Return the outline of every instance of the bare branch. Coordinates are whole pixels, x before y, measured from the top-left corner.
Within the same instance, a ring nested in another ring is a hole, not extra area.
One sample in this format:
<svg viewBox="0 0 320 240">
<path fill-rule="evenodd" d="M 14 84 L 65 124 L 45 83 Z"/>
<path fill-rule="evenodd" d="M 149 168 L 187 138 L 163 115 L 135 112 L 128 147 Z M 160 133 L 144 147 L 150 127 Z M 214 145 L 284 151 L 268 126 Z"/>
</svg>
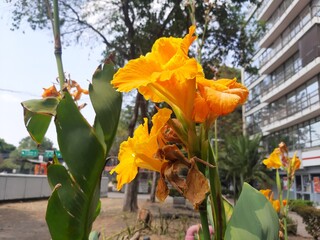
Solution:
<svg viewBox="0 0 320 240">
<path fill-rule="evenodd" d="M 129 57 L 127 53 L 122 50 L 122 49 L 117 47 L 109 42 L 105 36 L 96 28 L 92 25 L 86 21 L 81 19 L 81 18 L 76 10 L 70 5 L 62 1 L 61 3 L 67 8 L 68 8 L 72 11 L 76 18 L 76 20 L 79 24 L 84 25 L 88 28 L 92 30 L 94 32 L 102 39 L 103 43 L 107 45 L 109 47 L 116 49 L 116 51 L 120 52 L 124 57 L 128 59 Z"/>
</svg>

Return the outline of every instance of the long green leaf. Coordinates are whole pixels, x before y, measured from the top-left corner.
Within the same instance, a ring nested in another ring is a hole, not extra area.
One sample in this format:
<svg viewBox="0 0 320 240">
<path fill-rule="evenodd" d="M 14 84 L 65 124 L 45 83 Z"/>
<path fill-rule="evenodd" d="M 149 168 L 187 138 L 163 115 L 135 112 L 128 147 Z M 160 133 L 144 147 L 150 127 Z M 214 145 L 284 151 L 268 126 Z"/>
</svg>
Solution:
<svg viewBox="0 0 320 240">
<path fill-rule="evenodd" d="M 114 89 L 110 83 L 113 78 L 114 70 L 114 64 L 104 64 L 103 67 L 101 66 L 98 67 L 93 76 L 92 84 L 89 85 L 89 92 L 91 101 L 94 109 L 96 113 L 95 126 L 96 130 L 102 129 L 103 133 L 104 141 L 106 145 L 106 149 L 110 149 L 112 143 L 115 136 L 119 120 L 121 110 L 122 98 L 121 94 Z"/>
<path fill-rule="evenodd" d="M 242 188 L 242 192 L 236 205 L 234 208 L 233 214 L 227 226 L 227 229 L 225 235 L 225 240 L 244 240 L 242 239 L 251 240 L 277 240 L 279 232 L 279 220 L 277 214 L 268 200 L 259 192 L 255 189 L 250 186 L 249 184 L 245 183 Z"/>
<path fill-rule="evenodd" d="M 82 116 L 69 93 L 65 92 L 64 98 L 59 103 L 55 120 L 59 146 L 62 156 L 68 167 L 68 171 L 61 165 L 51 165 L 48 169 L 48 177 L 51 187 L 61 184 L 61 187 L 57 188 L 49 201 L 46 218 L 52 238 L 59 240 L 61 235 L 72 236 L 68 239 L 88 239 L 92 226 L 92 224 L 98 214 L 100 207 L 99 195 L 100 189 L 100 176 L 105 164 L 105 150 L 96 135 L 95 131 Z M 52 214 L 54 207 L 61 205 L 59 209 L 67 227 L 60 230 L 60 223 L 57 223 L 55 218 Z M 71 231 L 73 235 L 69 235 Z"/>
</svg>

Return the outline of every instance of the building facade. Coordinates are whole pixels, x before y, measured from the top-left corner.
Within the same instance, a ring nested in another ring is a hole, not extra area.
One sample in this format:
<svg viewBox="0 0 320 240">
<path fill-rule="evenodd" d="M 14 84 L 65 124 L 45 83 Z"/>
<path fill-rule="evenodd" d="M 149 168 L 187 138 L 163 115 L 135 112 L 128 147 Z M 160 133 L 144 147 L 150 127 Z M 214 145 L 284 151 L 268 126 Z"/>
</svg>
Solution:
<svg viewBox="0 0 320 240">
<path fill-rule="evenodd" d="M 283 140 L 292 152 L 297 152 L 303 164 L 296 174 L 294 186 L 290 191 L 290 197 L 298 199 L 311 200 L 320 204 L 320 0 L 263 0 L 260 6 L 252 9 L 249 19 L 265 22 L 266 30 L 256 45 L 256 53 L 254 59 L 254 65 L 259 69 L 257 74 L 251 74 L 243 71 L 243 84 L 249 88 L 250 92 L 247 103 L 244 107 L 244 128 L 247 135 L 262 134 L 264 147 L 270 152 Z"/>
</svg>

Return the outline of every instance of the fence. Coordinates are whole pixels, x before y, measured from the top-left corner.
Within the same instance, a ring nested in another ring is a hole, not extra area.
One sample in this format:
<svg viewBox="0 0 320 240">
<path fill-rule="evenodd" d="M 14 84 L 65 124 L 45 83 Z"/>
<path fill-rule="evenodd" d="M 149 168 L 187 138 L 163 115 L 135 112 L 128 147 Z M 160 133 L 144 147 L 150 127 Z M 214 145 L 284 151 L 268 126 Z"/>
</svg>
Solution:
<svg viewBox="0 0 320 240">
<path fill-rule="evenodd" d="M 42 198 L 48 198 L 51 194 L 51 190 L 47 180 L 47 175 L 40 175 L 18 174 L 0 174 L 0 201 L 13 200 L 22 200 Z M 109 181 L 107 177 L 102 177 L 101 181 L 101 185 L 100 192 L 101 196 L 106 197 L 108 193 L 108 181 Z"/>
</svg>

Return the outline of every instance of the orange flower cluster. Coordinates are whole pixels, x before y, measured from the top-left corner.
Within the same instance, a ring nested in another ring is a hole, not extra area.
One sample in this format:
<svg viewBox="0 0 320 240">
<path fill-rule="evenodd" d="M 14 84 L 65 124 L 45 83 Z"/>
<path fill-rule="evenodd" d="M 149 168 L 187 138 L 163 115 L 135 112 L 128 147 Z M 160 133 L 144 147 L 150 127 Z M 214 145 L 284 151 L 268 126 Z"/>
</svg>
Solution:
<svg viewBox="0 0 320 240">
<path fill-rule="evenodd" d="M 225 115 L 235 110 L 235 108 L 246 101 L 248 94 L 248 89 L 234 79 L 207 80 L 204 76 L 203 69 L 196 59 L 188 56 L 189 47 L 195 39 L 195 26 L 189 27 L 189 32 L 184 38 L 164 37 L 157 40 L 154 44 L 150 53 L 130 61 L 122 68 L 118 70 L 111 82 L 118 91 L 127 92 L 136 89 L 148 100 L 155 102 L 166 102 L 174 112 L 176 119 L 171 119 L 171 110 L 165 108 L 160 110 L 152 119 L 153 126 L 149 132 L 147 120 L 135 130 L 134 136 L 121 144 L 118 158 L 120 162 L 110 173 L 117 172 L 118 190 L 125 184 L 133 180 L 137 174 L 138 167 L 160 172 L 160 178 L 157 188 L 157 197 L 163 201 L 167 196 L 169 191 L 166 182 L 168 182 L 197 207 L 205 198 L 209 188 L 207 179 L 197 168 L 196 161 L 209 165 L 203 160 L 198 158 L 195 153 L 200 146 L 195 123 L 204 123 L 208 128 L 220 115 Z M 182 178 L 179 172 L 184 169 L 188 172 L 186 177 Z"/>
<path fill-rule="evenodd" d="M 195 58 L 188 58 L 188 50 L 190 46 L 195 39 L 195 26 L 189 27 L 189 32 L 183 39 L 179 38 L 160 38 L 154 44 L 150 53 L 145 56 L 130 61 L 116 73 L 111 83 L 121 92 L 127 92 L 136 89 L 148 100 L 155 102 L 166 102 L 171 106 L 177 116 L 180 120 L 189 122 L 193 121 L 202 123 L 209 120 L 210 123 L 220 115 L 225 115 L 233 111 L 238 105 L 242 104 L 246 101 L 248 94 L 248 89 L 233 79 L 222 79 L 217 81 L 205 79 L 202 68 Z"/>
<path fill-rule="evenodd" d="M 301 162 L 295 152 L 293 156 L 291 159 L 288 155 L 288 150 L 286 144 L 282 142 L 279 145 L 279 147 L 274 149 L 274 150 L 267 159 L 263 160 L 263 162 L 267 167 L 268 168 L 273 168 L 278 169 L 282 167 L 282 168 L 286 169 L 290 178 L 291 178 L 292 180 L 296 170 L 300 168 Z"/>
<path fill-rule="evenodd" d="M 274 200 L 273 197 L 273 192 L 269 189 L 265 189 L 267 190 L 260 190 L 261 193 L 269 200 L 273 207 L 276 211 L 278 214 L 280 211 L 280 201 L 278 200 Z M 286 206 L 287 202 L 286 200 L 281 201 L 283 202 L 283 206 Z"/>
<path fill-rule="evenodd" d="M 89 94 L 88 90 L 82 89 L 81 87 L 76 81 L 72 80 L 68 80 L 65 86 L 67 88 L 74 100 L 75 101 L 79 101 L 82 95 L 83 94 Z M 52 97 L 59 97 L 61 96 L 59 90 L 58 92 L 54 84 L 51 87 L 47 88 L 43 88 L 44 91 L 42 95 L 43 98 Z"/>
</svg>

